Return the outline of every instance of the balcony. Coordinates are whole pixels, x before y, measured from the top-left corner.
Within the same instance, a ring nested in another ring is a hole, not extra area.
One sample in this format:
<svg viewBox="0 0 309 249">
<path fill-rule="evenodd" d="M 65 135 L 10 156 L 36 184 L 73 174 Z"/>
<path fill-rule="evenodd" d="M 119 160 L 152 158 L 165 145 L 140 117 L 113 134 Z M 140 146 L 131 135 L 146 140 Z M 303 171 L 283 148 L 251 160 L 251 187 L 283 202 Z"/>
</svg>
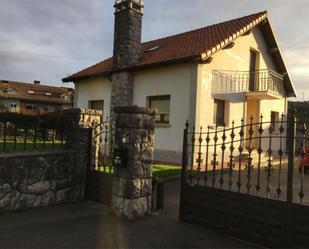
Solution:
<svg viewBox="0 0 309 249">
<path fill-rule="evenodd" d="M 216 95 L 220 94 L 235 93 L 245 93 L 248 98 L 255 99 L 279 99 L 284 95 L 283 76 L 273 71 L 269 70 L 260 70 L 251 72 L 247 71 L 219 71 L 217 70 L 212 72 L 212 94 Z"/>
</svg>

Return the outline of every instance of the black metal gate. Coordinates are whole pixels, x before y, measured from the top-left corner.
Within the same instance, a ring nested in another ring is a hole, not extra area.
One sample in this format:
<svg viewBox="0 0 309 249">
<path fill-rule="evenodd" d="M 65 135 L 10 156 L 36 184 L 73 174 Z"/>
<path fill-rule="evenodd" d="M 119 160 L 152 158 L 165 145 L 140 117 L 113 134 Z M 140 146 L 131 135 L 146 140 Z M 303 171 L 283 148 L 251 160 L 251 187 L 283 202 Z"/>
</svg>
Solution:
<svg viewBox="0 0 309 249">
<path fill-rule="evenodd" d="M 86 199 L 101 203 L 108 206 L 111 206 L 112 192 L 113 167 L 112 162 L 112 147 L 110 129 L 108 120 L 98 125 L 92 127 L 91 131 L 92 130 L 89 143 L 89 156 L 90 160 L 87 172 L 86 197 Z"/>
<path fill-rule="evenodd" d="M 230 127 L 208 127 L 205 132 L 201 126 L 197 131 L 195 127 L 190 128 L 187 122 L 184 132 L 182 180 L 180 217 L 182 221 L 208 228 L 227 235 L 270 247 L 288 247 L 305 248 L 309 247 L 309 176 L 305 174 L 309 149 L 309 140 L 306 120 L 301 122 L 295 120 L 295 114 L 289 114 L 288 119 L 284 116 L 270 122 L 264 122 L 262 117 L 257 122 L 252 119 L 247 125 L 243 120 L 238 124 L 234 122 Z"/>
</svg>

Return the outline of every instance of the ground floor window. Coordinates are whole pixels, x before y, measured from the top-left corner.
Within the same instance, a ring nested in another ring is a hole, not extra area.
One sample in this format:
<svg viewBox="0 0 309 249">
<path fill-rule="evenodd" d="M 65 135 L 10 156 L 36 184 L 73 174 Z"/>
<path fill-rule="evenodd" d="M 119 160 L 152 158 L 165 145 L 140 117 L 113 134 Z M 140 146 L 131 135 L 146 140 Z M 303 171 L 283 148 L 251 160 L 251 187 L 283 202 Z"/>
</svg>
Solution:
<svg viewBox="0 0 309 249">
<path fill-rule="evenodd" d="M 104 109 L 104 100 L 95 100 L 93 101 L 89 101 L 89 104 L 88 105 L 90 109 L 102 111 L 103 113 Z"/>
<path fill-rule="evenodd" d="M 157 110 L 158 112 L 155 118 L 155 122 L 157 123 L 161 123 L 166 124 L 170 123 L 170 102 L 171 96 L 169 95 L 164 95 L 162 96 L 154 96 L 148 97 L 148 104 L 150 108 L 158 109 Z"/>
<path fill-rule="evenodd" d="M 224 126 L 225 124 L 225 101 L 216 99 L 214 101 L 214 123 L 218 126 Z"/>
<path fill-rule="evenodd" d="M 16 103 L 12 103 L 11 102 L 10 107 L 14 109 L 15 107 L 16 109 L 17 105 Z"/>
<path fill-rule="evenodd" d="M 274 132 L 279 126 L 279 120 L 280 122 L 279 112 L 272 111 L 271 114 L 271 127 L 273 130 Z"/>
</svg>

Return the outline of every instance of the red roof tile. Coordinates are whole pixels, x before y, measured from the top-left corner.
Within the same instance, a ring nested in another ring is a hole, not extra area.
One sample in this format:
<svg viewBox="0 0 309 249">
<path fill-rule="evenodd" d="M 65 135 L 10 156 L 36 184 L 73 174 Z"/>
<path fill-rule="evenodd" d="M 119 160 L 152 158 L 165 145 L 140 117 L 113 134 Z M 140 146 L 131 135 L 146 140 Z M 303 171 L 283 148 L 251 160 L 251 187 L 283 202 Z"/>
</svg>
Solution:
<svg viewBox="0 0 309 249">
<path fill-rule="evenodd" d="M 240 35 L 250 30 L 267 18 L 266 12 L 262 12 L 225 22 L 199 29 L 164 38 L 147 42 L 142 44 L 142 56 L 141 61 L 137 64 L 132 66 L 132 68 L 143 68 L 159 64 L 170 63 L 183 60 L 190 60 L 196 58 L 200 58 L 202 53 L 210 53 L 215 48 L 222 43 L 225 42 L 229 43 Z M 68 82 L 96 76 L 109 74 L 113 71 L 112 66 L 112 57 L 99 63 L 81 71 L 63 79 L 63 82 Z M 159 47 L 151 51 L 146 51 L 157 46 Z M 228 45 L 224 43 L 223 46 Z"/>
<path fill-rule="evenodd" d="M 39 84 L 16 82 L 0 80 L 0 97 L 11 98 L 9 99 L 27 100 L 35 102 L 49 103 L 64 104 L 71 104 L 72 102 L 71 98 L 67 99 L 63 97 L 65 96 L 71 97 L 73 93 L 73 88 L 59 87 L 51 86 Z M 15 89 L 18 93 L 15 95 L 8 92 L 11 89 Z M 8 93 L 4 93 L 5 89 Z"/>
</svg>

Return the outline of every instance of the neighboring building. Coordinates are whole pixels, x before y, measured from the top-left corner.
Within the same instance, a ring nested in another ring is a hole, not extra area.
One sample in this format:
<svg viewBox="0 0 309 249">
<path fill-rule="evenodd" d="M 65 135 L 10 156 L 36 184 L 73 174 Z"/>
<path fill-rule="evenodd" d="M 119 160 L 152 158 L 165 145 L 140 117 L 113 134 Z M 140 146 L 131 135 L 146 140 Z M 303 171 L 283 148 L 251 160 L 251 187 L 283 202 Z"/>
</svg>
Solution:
<svg viewBox="0 0 309 249">
<path fill-rule="evenodd" d="M 116 14 L 114 58 L 110 58 L 63 79 L 63 82 L 75 82 L 75 94 L 74 106 L 81 108 L 93 108 L 103 110 L 105 116 L 109 116 L 113 106 L 118 104 L 114 102 L 118 95 L 113 88 L 117 82 L 119 92 L 125 93 L 132 91 L 134 96 L 125 103 L 156 108 L 158 112 L 156 119 L 156 144 L 155 159 L 159 161 L 180 162 L 182 147 L 182 137 L 185 121 L 188 120 L 197 127 L 207 127 L 224 126 L 231 127 L 233 119 L 238 125 L 242 117 L 247 123 L 253 117 L 255 122 L 259 120 L 260 115 L 264 115 L 264 121 L 277 121 L 282 113 L 287 113 L 287 98 L 296 96 L 295 91 L 282 57 L 266 12 L 262 12 L 211 26 L 140 44 L 142 7 L 135 1 L 120 1 L 116 1 Z M 120 64 L 129 58 L 133 61 L 128 67 Z M 130 76 L 121 76 L 121 72 L 127 72 Z M 126 86 L 131 79 L 131 85 Z M 124 104 L 119 100 L 119 106 Z M 127 17 L 127 21 L 122 20 Z"/>
<path fill-rule="evenodd" d="M 34 81 L 34 84 L 29 83 L 13 82 L 2 80 L 0 80 L 0 96 L 1 112 L 11 112 L 18 113 L 26 115 L 41 115 L 53 112 L 59 112 L 65 109 L 72 108 L 73 89 L 71 88 L 49 86 L 45 85 L 41 85 L 39 81 Z"/>
</svg>

